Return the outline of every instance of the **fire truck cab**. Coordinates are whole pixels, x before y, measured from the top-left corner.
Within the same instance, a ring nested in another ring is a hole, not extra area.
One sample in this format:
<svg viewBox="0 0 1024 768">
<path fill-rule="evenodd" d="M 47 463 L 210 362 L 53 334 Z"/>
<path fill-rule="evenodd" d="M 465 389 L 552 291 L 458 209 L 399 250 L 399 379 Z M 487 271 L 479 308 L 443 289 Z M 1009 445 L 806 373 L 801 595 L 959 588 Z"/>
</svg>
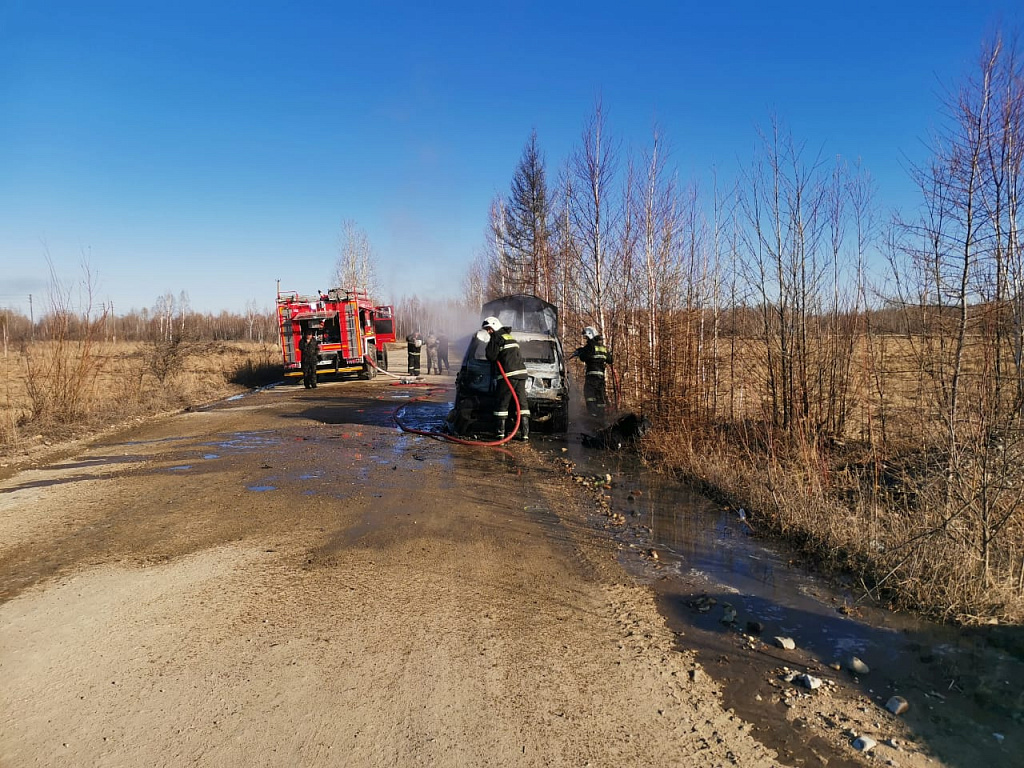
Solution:
<svg viewBox="0 0 1024 768">
<path fill-rule="evenodd" d="M 388 364 L 385 343 L 396 341 L 393 306 L 375 306 L 364 290 L 333 288 L 326 293 L 320 293 L 316 296 L 302 296 L 295 292 L 278 292 L 277 311 L 285 377 L 302 377 L 302 364 L 299 343 L 305 331 L 309 330 L 320 339 L 320 352 L 317 364 L 318 374 L 356 374 L 367 379 L 375 377 L 378 367 L 386 371 Z"/>
</svg>

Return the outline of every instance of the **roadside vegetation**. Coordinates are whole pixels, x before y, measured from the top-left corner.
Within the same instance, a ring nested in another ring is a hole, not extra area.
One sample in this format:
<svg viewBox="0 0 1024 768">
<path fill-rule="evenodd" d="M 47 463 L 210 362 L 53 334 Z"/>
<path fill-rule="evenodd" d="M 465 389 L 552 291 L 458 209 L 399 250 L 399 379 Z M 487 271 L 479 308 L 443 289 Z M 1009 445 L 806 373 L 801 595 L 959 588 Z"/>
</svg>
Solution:
<svg viewBox="0 0 1024 768">
<path fill-rule="evenodd" d="M 274 315 L 252 310 L 243 315 L 224 313 L 214 316 L 189 312 L 187 297 L 167 295 L 158 299 L 153 310 L 143 310 L 116 317 L 103 308 L 95 310 L 90 302 L 90 280 L 87 270 L 80 284 L 69 289 L 52 276 L 48 310 L 36 324 L 20 314 L 0 309 L 3 346 L 0 355 L 0 450 L 7 457 L 37 445 L 78 437 L 144 416 L 200 405 L 254 386 L 280 380 L 281 370 Z"/>
<path fill-rule="evenodd" d="M 836 154 L 825 157 L 774 118 L 758 136 L 758 149 L 734 180 L 684 185 L 669 160 L 668 142 L 657 128 L 642 150 L 625 152 L 608 128 L 605 106 L 598 102 L 576 145 L 550 182 L 536 133 L 529 138 L 507 194 L 493 201 L 488 239 L 465 280 L 465 301 L 472 307 L 500 294 L 532 293 L 559 305 L 569 346 L 582 325 L 600 326 L 615 352 L 619 405 L 646 414 L 656 426 L 642 446 L 651 462 L 700 484 L 723 500 L 746 510 L 756 529 L 784 535 L 826 565 L 854 574 L 866 591 L 886 602 L 959 622 L 1023 621 L 1024 609 L 1024 251 L 1020 232 L 1024 188 L 1024 65 L 1009 36 L 985 43 L 974 69 L 948 92 L 929 156 L 910 172 L 920 195 L 911 210 L 882 216 L 869 170 Z"/>
</svg>

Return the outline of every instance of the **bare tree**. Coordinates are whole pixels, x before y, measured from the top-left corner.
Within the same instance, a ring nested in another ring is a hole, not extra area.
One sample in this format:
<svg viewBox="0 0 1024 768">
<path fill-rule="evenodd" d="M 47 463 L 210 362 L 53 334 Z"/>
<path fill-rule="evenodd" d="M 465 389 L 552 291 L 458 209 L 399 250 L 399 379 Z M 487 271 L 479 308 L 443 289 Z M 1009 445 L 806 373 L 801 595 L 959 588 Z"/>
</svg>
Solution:
<svg viewBox="0 0 1024 768">
<path fill-rule="evenodd" d="M 478 309 L 490 298 L 487 287 L 490 273 L 490 262 L 488 254 L 484 251 L 479 251 L 472 261 L 463 280 L 463 302 L 467 308 L 473 310 Z"/>
<path fill-rule="evenodd" d="M 153 308 L 153 314 L 158 324 L 157 335 L 154 341 L 169 341 L 173 335 L 173 320 L 175 313 L 175 296 L 169 291 L 157 298 Z"/>
<path fill-rule="evenodd" d="M 621 214 L 613 204 L 614 198 L 613 182 L 616 174 L 616 151 L 605 129 L 603 106 L 599 100 L 582 136 L 582 146 L 576 152 L 570 165 L 574 183 L 569 187 L 568 206 L 574 237 L 581 249 L 580 267 L 582 288 L 586 292 L 587 308 L 602 330 L 605 326 L 606 282 L 606 270 L 609 256 L 608 249 Z"/>
<path fill-rule="evenodd" d="M 966 78 L 948 98 L 944 129 L 934 137 L 931 162 L 913 169 L 924 203 L 917 219 L 897 220 L 891 262 L 896 292 L 907 317 L 908 343 L 912 345 L 922 383 L 923 409 L 922 438 L 938 441 L 945 463 L 940 503 L 931 508 L 930 529 L 918 536 L 929 547 L 955 548 L 976 564 L 977 586 L 962 585 L 956 600 L 964 600 L 964 594 L 994 584 L 1006 584 L 1020 573 L 1016 589 L 1024 588 L 1024 558 L 999 536 L 1021 514 L 1024 447 L 1021 388 L 1021 248 L 1019 232 L 1022 169 L 1024 70 L 1014 48 L 998 37 L 985 44 L 974 76 Z M 908 321 L 912 309 L 916 324 Z"/>
<path fill-rule="evenodd" d="M 371 296 L 376 296 L 379 289 L 378 279 L 376 271 L 376 255 L 367 234 L 354 220 L 347 219 L 342 222 L 338 240 L 338 256 L 331 279 L 334 287 L 366 291 Z"/>
<path fill-rule="evenodd" d="M 266 313 L 261 310 L 256 300 L 251 299 L 246 302 L 245 307 L 246 335 L 250 342 L 258 340 L 261 344 L 264 340 L 265 323 L 260 322 Z"/>
<path fill-rule="evenodd" d="M 806 423 L 812 411 L 811 388 L 812 363 L 808 337 L 813 317 L 820 308 L 820 293 L 825 275 L 819 248 L 824 220 L 822 209 L 826 189 L 819 174 L 820 161 L 814 157 L 808 166 L 801 146 L 773 118 L 770 132 L 762 135 L 761 154 L 747 174 L 748 189 L 741 202 L 747 221 L 745 262 L 746 276 L 757 295 L 762 315 L 762 348 L 766 373 L 766 387 L 773 423 L 785 430 L 816 425 Z"/>
</svg>

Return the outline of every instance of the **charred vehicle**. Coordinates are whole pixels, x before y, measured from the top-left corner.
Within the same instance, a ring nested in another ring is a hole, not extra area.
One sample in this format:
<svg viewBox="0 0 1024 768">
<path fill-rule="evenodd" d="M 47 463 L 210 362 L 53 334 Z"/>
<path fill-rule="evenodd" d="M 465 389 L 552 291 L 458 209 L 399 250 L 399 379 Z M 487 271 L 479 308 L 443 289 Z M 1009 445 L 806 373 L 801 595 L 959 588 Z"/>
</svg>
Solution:
<svg viewBox="0 0 1024 768">
<path fill-rule="evenodd" d="M 526 386 L 532 425 L 553 432 L 566 432 L 568 425 L 569 390 L 565 367 L 565 356 L 558 332 L 558 312 L 554 305 L 530 295 L 513 295 L 496 299 L 483 305 L 480 319 L 490 316 L 498 317 L 503 326 L 509 326 L 518 343 L 528 374 Z M 506 385 L 496 367 L 485 358 L 488 337 L 485 333 L 468 338 L 461 367 L 457 375 L 455 403 L 448 422 L 449 429 L 456 434 L 473 434 L 494 431 L 494 403 L 497 387 Z"/>
</svg>

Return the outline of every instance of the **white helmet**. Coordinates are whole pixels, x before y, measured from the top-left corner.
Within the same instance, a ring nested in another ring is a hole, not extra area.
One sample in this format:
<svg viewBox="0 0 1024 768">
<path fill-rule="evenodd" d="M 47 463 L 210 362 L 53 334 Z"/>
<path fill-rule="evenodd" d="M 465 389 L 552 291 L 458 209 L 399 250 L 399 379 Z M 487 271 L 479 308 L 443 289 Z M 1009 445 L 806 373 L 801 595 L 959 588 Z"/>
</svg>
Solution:
<svg viewBox="0 0 1024 768">
<path fill-rule="evenodd" d="M 483 329 L 489 329 L 497 333 L 503 327 L 498 317 L 490 316 L 485 318 L 481 327 Z"/>
<path fill-rule="evenodd" d="M 582 335 L 584 336 L 589 340 L 593 339 L 599 335 L 596 329 L 592 326 L 588 326 L 583 329 Z"/>
</svg>

